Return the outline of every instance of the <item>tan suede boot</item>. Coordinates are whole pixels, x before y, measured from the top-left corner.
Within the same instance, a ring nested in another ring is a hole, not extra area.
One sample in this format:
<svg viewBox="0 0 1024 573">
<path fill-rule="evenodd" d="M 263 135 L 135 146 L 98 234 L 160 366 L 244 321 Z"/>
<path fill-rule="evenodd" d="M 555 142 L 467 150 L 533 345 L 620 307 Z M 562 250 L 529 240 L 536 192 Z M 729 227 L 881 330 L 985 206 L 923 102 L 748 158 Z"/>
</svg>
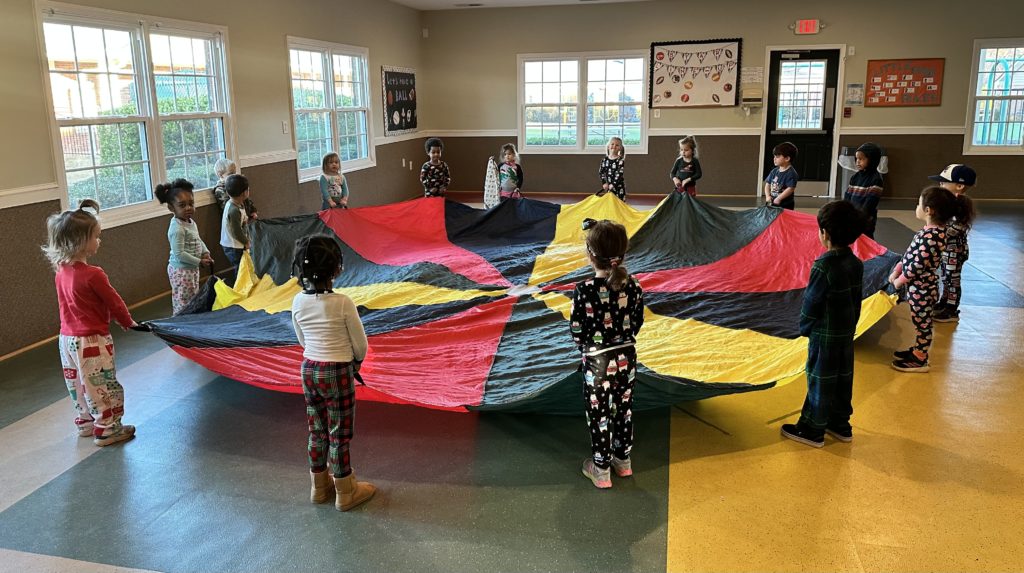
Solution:
<svg viewBox="0 0 1024 573">
<path fill-rule="evenodd" d="M 311 479 L 310 502 L 317 504 L 321 504 L 327 502 L 334 493 L 334 484 L 327 468 L 323 471 L 318 473 L 310 472 Z"/>
<path fill-rule="evenodd" d="M 361 504 L 373 497 L 376 492 L 376 487 L 369 483 L 365 482 L 357 482 L 354 472 L 345 477 L 341 478 L 334 477 L 334 482 L 336 493 L 336 498 L 335 507 L 340 511 L 347 511 Z"/>
</svg>

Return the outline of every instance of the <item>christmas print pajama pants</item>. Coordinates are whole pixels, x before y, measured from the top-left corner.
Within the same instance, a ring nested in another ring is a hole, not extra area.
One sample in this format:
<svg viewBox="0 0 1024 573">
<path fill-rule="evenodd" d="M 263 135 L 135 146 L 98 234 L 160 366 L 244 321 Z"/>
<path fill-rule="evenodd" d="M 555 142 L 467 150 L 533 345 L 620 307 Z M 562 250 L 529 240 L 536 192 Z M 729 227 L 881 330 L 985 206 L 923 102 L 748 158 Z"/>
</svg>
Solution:
<svg viewBox="0 0 1024 573">
<path fill-rule="evenodd" d="M 167 272 L 171 288 L 172 299 L 172 314 L 177 315 L 195 296 L 198 292 L 199 288 L 199 269 L 181 269 L 168 264 Z"/>
<path fill-rule="evenodd" d="M 124 390 L 115 377 L 113 338 L 109 334 L 81 336 L 59 335 L 59 347 L 64 379 L 77 415 L 75 423 L 78 428 L 93 423 L 95 437 L 102 437 L 119 431 L 124 409 Z"/>
<path fill-rule="evenodd" d="M 624 460 L 629 458 L 633 442 L 632 395 L 635 382 L 636 362 L 636 352 L 634 346 L 592 355 L 583 355 L 584 395 L 588 426 L 590 430 L 593 460 L 597 467 L 604 469 L 610 467 L 612 455 Z"/>
<path fill-rule="evenodd" d="M 333 476 L 342 478 L 351 472 L 349 450 L 350 441 L 353 436 L 355 392 L 350 363 L 312 361 L 303 359 L 301 370 L 309 431 L 308 456 L 311 472 L 320 473 L 329 467 Z"/>
</svg>

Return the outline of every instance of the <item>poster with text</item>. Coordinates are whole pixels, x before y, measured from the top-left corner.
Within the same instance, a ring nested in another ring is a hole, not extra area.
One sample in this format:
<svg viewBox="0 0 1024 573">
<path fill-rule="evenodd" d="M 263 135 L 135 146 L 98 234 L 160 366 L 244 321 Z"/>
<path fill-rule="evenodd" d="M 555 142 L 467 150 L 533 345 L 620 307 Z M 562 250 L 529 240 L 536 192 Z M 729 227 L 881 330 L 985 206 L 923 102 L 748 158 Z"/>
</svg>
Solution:
<svg viewBox="0 0 1024 573">
<path fill-rule="evenodd" d="M 865 107 L 924 106 L 934 106 L 941 105 L 941 100 L 944 63 L 943 57 L 929 59 L 909 59 L 869 60 L 867 64 Z"/>
<path fill-rule="evenodd" d="M 737 105 L 738 82 L 740 67 L 741 39 L 726 39 L 651 43 L 650 60 L 649 108 L 694 107 L 724 107 Z"/>
<path fill-rule="evenodd" d="M 385 136 L 391 136 L 415 132 L 417 128 L 415 73 L 413 69 L 386 66 L 382 66 L 382 83 Z"/>
</svg>

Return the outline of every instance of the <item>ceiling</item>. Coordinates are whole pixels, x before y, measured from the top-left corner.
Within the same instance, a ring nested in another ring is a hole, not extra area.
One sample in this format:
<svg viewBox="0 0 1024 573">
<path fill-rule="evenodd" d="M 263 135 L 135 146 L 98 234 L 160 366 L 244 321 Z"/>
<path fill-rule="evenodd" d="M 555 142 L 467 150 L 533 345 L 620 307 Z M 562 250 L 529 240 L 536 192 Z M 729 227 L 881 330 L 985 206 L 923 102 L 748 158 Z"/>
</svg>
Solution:
<svg viewBox="0 0 1024 573">
<path fill-rule="evenodd" d="M 602 4 L 643 1 L 645 0 L 391 0 L 392 2 L 423 11 L 432 10 L 468 10 L 488 8 L 500 8 L 540 6 Z M 481 6 L 470 7 L 465 4 L 480 4 Z"/>
</svg>

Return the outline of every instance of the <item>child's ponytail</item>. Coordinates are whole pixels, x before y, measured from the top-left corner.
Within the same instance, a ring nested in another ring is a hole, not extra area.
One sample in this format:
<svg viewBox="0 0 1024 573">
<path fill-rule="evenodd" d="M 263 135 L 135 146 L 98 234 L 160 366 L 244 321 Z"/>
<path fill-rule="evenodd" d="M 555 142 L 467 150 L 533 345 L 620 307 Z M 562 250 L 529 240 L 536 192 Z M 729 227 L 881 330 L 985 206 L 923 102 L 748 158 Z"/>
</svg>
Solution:
<svg viewBox="0 0 1024 573">
<path fill-rule="evenodd" d="M 968 229 L 972 227 L 973 222 L 976 217 L 976 211 L 972 200 L 964 192 L 956 196 L 956 218 L 957 222 L 963 225 Z"/>
<path fill-rule="evenodd" d="M 590 226 L 586 241 L 588 251 L 597 269 L 609 272 L 608 281 L 610 287 L 614 290 L 622 290 L 629 278 L 628 271 L 623 263 L 628 244 L 628 240 L 625 228 L 619 223 L 609 220 L 593 221 Z"/>
<path fill-rule="evenodd" d="M 68 263 L 81 252 L 90 238 L 93 231 L 99 224 L 98 216 L 100 209 L 100 204 L 95 200 L 88 198 L 80 202 L 78 209 L 55 213 L 49 216 L 46 221 L 48 241 L 41 249 L 55 270 L 59 269 L 60 265 Z"/>
</svg>

